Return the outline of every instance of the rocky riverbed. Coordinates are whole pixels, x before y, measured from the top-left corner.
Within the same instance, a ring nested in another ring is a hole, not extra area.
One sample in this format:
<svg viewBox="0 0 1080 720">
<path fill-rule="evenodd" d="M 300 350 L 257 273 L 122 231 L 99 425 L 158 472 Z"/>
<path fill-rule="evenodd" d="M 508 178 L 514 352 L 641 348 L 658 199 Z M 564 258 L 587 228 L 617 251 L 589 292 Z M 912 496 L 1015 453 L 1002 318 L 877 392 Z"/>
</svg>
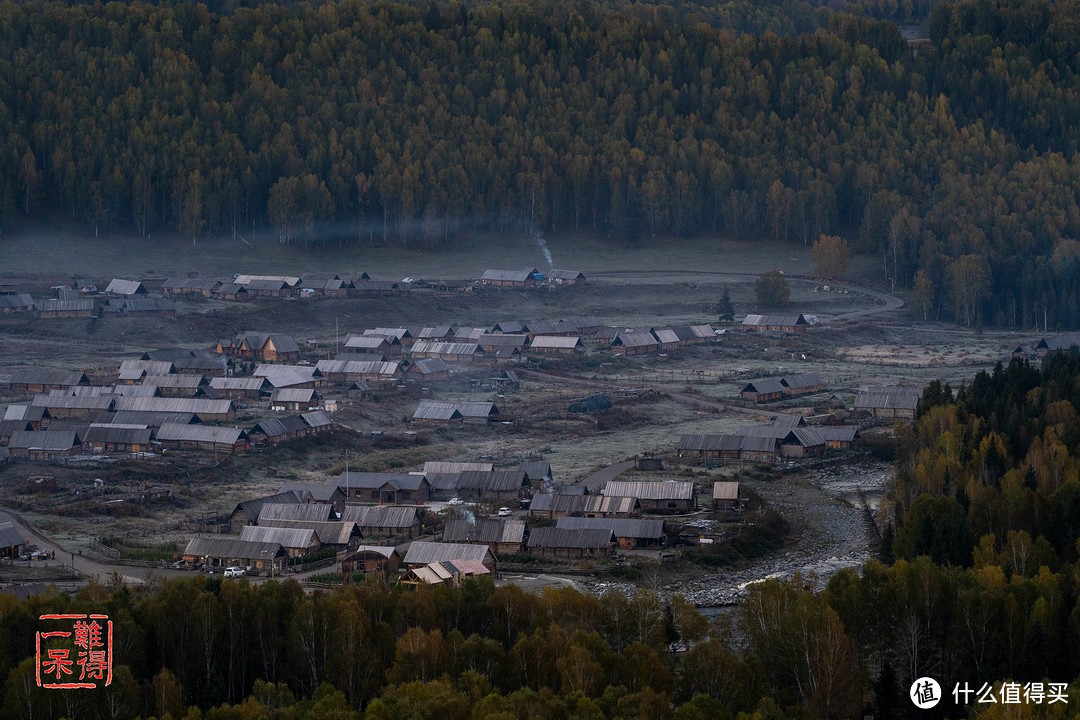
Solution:
<svg viewBox="0 0 1080 720">
<path fill-rule="evenodd" d="M 843 568 L 858 567 L 875 555 L 879 538 L 868 520 L 859 495 L 859 489 L 872 510 L 876 510 L 885 494 L 891 469 L 888 464 L 875 462 L 819 470 L 809 475 L 794 474 L 770 481 L 746 481 L 746 485 L 758 493 L 770 507 L 780 513 L 789 523 L 791 534 L 780 554 L 737 570 L 701 570 L 700 578 L 657 586 L 655 591 L 665 600 L 679 593 L 699 607 L 723 606 L 738 602 L 752 583 L 774 577 L 789 578 L 798 573 L 805 578 L 816 577 L 818 586 L 823 586 L 834 573 Z M 594 592 L 634 592 L 640 584 L 601 582 L 581 582 L 584 589 Z"/>
</svg>

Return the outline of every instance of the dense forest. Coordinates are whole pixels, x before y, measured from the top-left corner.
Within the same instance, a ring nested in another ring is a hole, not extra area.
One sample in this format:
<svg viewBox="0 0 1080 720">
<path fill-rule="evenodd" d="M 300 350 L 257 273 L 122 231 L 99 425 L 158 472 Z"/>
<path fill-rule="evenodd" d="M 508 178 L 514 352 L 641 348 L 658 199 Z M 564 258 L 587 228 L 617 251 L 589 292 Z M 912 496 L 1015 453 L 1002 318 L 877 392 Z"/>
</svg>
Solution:
<svg viewBox="0 0 1080 720">
<path fill-rule="evenodd" d="M 664 233 L 723 232 L 737 238 L 810 243 L 828 231 L 847 235 L 857 253 L 873 253 L 889 286 L 911 287 L 926 317 L 1046 330 L 1080 325 L 1080 31 L 1080 1 L 979 0 L 862 9 L 863 18 L 790 0 L 708 6 L 550 0 L 532 3 L 369 4 L 360 0 L 246 7 L 216 13 L 197 3 L 75 4 L 39 1 L 0 4 L 0 212 L 6 225 L 39 212 L 62 212 L 94 232 L 179 232 L 188 236 L 271 227 L 282 242 L 368 241 L 435 244 L 467 229 L 592 229 L 620 242 L 662 242 Z M 926 14 L 931 38 L 914 53 L 893 24 L 866 17 Z"/>
<path fill-rule="evenodd" d="M 943 568 L 924 558 L 887 567 L 875 562 L 835 575 L 824 589 L 807 579 L 772 580 L 753 586 L 748 597 L 733 613 L 710 622 L 677 596 L 666 606 L 644 590 L 629 599 L 615 592 L 598 598 L 568 588 L 531 595 L 516 587 L 471 580 L 458 587 L 385 588 L 378 579 L 308 596 L 294 580 L 258 584 L 197 576 L 129 588 L 93 583 L 72 599 L 53 593 L 20 602 L 0 593 L 0 669 L 5 679 L 1 715 L 10 720 L 132 720 L 137 717 L 206 720 L 769 720 L 906 716 L 906 689 L 913 678 L 930 673 L 951 689 L 954 681 L 979 677 L 1000 692 L 1002 680 L 1067 682 L 1080 670 L 1080 619 L 1074 566 L 1008 576 L 1000 565 L 985 563 L 975 569 Z M 113 683 L 96 690 L 45 690 L 35 685 L 34 636 L 40 614 L 76 612 L 108 614 L 115 626 Z M 1028 707 L 1024 717 L 1064 717 L 1056 706 Z M 672 641 L 691 645 L 689 652 L 670 653 Z"/>
</svg>

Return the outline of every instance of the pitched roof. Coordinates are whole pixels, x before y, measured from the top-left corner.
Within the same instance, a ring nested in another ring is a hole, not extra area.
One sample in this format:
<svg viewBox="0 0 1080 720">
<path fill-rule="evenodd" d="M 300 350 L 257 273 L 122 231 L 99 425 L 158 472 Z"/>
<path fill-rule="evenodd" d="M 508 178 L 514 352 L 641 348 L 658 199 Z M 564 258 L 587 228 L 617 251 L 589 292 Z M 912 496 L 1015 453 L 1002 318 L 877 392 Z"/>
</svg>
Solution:
<svg viewBox="0 0 1080 720">
<path fill-rule="evenodd" d="M 234 346 L 243 348 L 252 351 L 260 351 L 266 346 L 267 342 L 272 342 L 277 352 L 288 353 L 299 353 L 299 347 L 293 337 L 286 334 L 258 332 L 244 332 L 236 336 L 232 341 Z"/>
<path fill-rule="evenodd" d="M 548 272 L 548 278 L 562 279 L 566 280 L 570 279 L 577 280 L 584 280 L 585 278 L 584 274 L 579 271 L 552 269 Z"/>
<path fill-rule="evenodd" d="M 486 545 L 429 542 L 423 541 L 415 541 L 409 547 L 404 559 L 405 564 L 427 564 L 432 562 L 451 561 L 459 559 L 483 562 L 494 557 Z"/>
<path fill-rule="evenodd" d="M 300 414 L 300 416 L 309 427 L 314 428 L 321 428 L 335 425 L 323 409 L 310 412 Z"/>
<path fill-rule="evenodd" d="M 521 334 L 482 334 L 477 339 L 477 344 L 483 347 L 500 346 L 523 347 L 527 344 L 529 339 L 527 335 Z"/>
<path fill-rule="evenodd" d="M 146 291 L 141 282 L 137 281 L 118 279 L 113 279 L 107 287 L 105 291 L 107 293 L 122 295 L 132 295 L 140 292 L 145 293 Z"/>
<path fill-rule="evenodd" d="M 247 436 L 243 429 L 239 428 L 199 425 L 166 423 L 161 425 L 156 434 L 157 440 L 166 441 L 208 442 L 220 444 L 234 445 L 239 439 L 246 439 Z"/>
<path fill-rule="evenodd" d="M 609 529 L 570 529 L 555 527 L 543 527 L 532 529 L 528 542 L 528 548 L 562 548 L 585 549 L 600 549 L 607 548 L 614 540 L 614 533 Z"/>
<path fill-rule="evenodd" d="M 12 433 L 7 446 L 13 449 L 56 450 L 68 450 L 81 444 L 76 432 L 72 431 L 17 431 Z"/>
<path fill-rule="evenodd" d="M 828 442 L 851 442 L 859 435 L 858 428 L 854 426 L 819 426 L 814 429 Z"/>
<path fill-rule="evenodd" d="M 308 403 L 315 399 L 315 390 L 310 388 L 276 388 L 271 395 L 271 402 L 276 403 L 301 402 Z"/>
<path fill-rule="evenodd" d="M 317 502 L 329 502 L 333 500 L 335 493 L 340 492 L 336 486 L 323 483 L 317 483 L 288 481 L 283 483 L 279 489 L 278 493 L 291 492 L 299 493 L 300 499 L 304 499 L 310 494 L 313 500 Z"/>
<path fill-rule="evenodd" d="M 460 491 L 495 492 L 505 492 L 516 491 L 524 485 L 530 484 L 526 474 L 520 468 L 511 470 L 471 471 L 440 475 L 439 481 L 432 482 L 432 486 L 441 489 Z"/>
<path fill-rule="evenodd" d="M 822 386 L 826 384 L 822 378 L 816 373 L 805 373 L 781 378 L 781 383 L 785 386 L 792 389 L 800 389 L 818 386 Z"/>
<path fill-rule="evenodd" d="M 511 321 L 502 321 L 493 325 L 493 330 L 497 332 L 506 334 L 519 333 L 523 331 L 525 324 L 520 321 L 513 320 Z"/>
<path fill-rule="evenodd" d="M 613 342 L 613 345 L 628 347 L 647 347 L 659 344 L 657 338 L 650 333 L 618 333 L 616 338 Z"/>
<path fill-rule="evenodd" d="M 603 489 L 603 494 L 654 500 L 666 500 L 683 499 L 692 500 L 694 496 L 694 483 L 681 481 L 648 482 L 614 481 L 608 482 Z"/>
<path fill-rule="evenodd" d="M 398 372 L 401 363 L 397 361 L 338 359 L 334 360 L 320 360 L 315 367 L 323 374 L 354 374 L 392 376 Z"/>
<path fill-rule="evenodd" d="M 122 376 L 125 373 L 140 373 L 132 376 L 136 379 L 140 378 L 146 375 L 161 376 L 171 374 L 174 369 L 173 361 L 137 360 L 123 360 L 120 365 L 119 370 Z"/>
<path fill-rule="evenodd" d="M 774 435 L 766 436 L 746 436 L 742 438 L 742 442 L 740 448 L 741 451 L 750 452 L 775 452 L 779 439 Z"/>
<path fill-rule="evenodd" d="M 824 438 L 813 428 L 806 427 L 804 428 L 795 428 L 789 431 L 787 435 L 781 440 L 781 444 L 787 445 L 791 445 L 795 444 L 804 447 L 812 447 L 826 444 Z"/>
<path fill-rule="evenodd" d="M 289 504 L 300 504 L 302 501 L 295 492 L 288 491 L 286 492 L 280 492 L 273 495 L 242 501 L 234 509 L 233 514 L 239 511 L 245 512 L 251 522 L 259 522 L 262 508 L 267 505 L 284 503 Z"/>
<path fill-rule="evenodd" d="M 170 299 L 158 298 L 130 298 L 124 301 L 123 308 L 124 312 L 150 312 L 171 311 L 175 312 L 176 308 L 176 302 Z"/>
<path fill-rule="evenodd" d="M 360 532 L 355 522 L 349 521 L 313 521 L 270 519 L 261 519 L 259 527 L 272 528 L 305 528 L 313 530 L 323 545 L 347 545 L 353 536 L 360 536 Z"/>
<path fill-rule="evenodd" d="M 286 282 L 279 280 L 254 280 L 246 284 L 248 294 L 253 290 L 275 290 L 273 291 L 283 290 L 289 286 Z"/>
<path fill-rule="evenodd" d="M 407 337 L 413 337 L 407 328 L 400 327 L 396 328 L 377 327 L 377 328 L 364 329 L 363 336 L 374 337 L 392 338 L 398 340 Z"/>
<path fill-rule="evenodd" d="M 552 477 L 550 462 L 542 461 L 520 461 L 519 468 L 527 474 L 531 480 L 538 480 L 544 477 Z"/>
<path fill-rule="evenodd" d="M 450 369 L 448 365 L 440 358 L 422 358 L 414 361 L 410 368 L 410 372 L 416 372 L 425 375 L 440 373 L 448 373 Z"/>
<path fill-rule="evenodd" d="M 752 381 L 745 386 L 741 392 L 755 392 L 759 394 L 766 394 L 783 393 L 784 387 L 780 380 L 775 378 L 764 378 Z"/>
<path fill-rule="evenodd" d="M 39 370 L 16 370 L 9 381 L 9 385 L 28 384 L 74 386 L 89 383 L 89 379 L 84 372 L 74 372 Z"/>
<path fill-rule="evenodd" d="M 342 514 L 341 520 L 355 522 L 359 527 L 398 528 L 407 529 L 417 520 L 417 508 L 409 506 L 373 505 L 371 506 L 347 506 Z"/>
<path fill-rule="evenodd" d="M 740 436 L 721 434 L 691 434 L 681 436 L 678 445 L 678 451 L 707 451 L 711 452 L 730 451 L 736 451 L 740 449 L 742 440 Z"/>
<path fill-rule="evenodd" d="M 333 506 L 329 504 L 319 503 L 268 503 L 263 504 L 259 512 L 259 522 L 265 519 L 279 519 L 325 521 L 337 519 Z"/>
<path fill-rule="evenodd" d="M 154 412 L 223 415 L 236 410 L 233 401 L 228 399 L 218 400 L 203 398 L 169 398 L 147 397 L 115 397 L 114 408 L 118 411 L 130 410 Z"/>
<path fill-rule="evenodd" d="M 219 390 L 229 390 L 250 391 L 269 390 L 270 384 L 265 377 L 215 377 L 210 380 L 210 386 Z"/>
<path fill-rule="evenodd" d="M 281 544 L 275 543 L 253 542 L 220 538 L 192 538 L 184 550 L 184 556 L 255 560 L 271 560 L 282 552 Z"/>
<path fill-rule="evenodd" d="M 441 405 L 425 405 L 421 404 L 414 413 L 413 420 L 433 420 L 446 421 L 463 418 L 460 412 L 453 404 Z"/>
<path fill-rule="evenodd" d="M 472 340 L 474 341 L 486 332 L 483 328 L 469 327 L 459 327 L 454 335 L 454 339 L 459 341 L 468 340 Z"/>
<path fill-rule="evenodd" d="M 856 397 L 854 404 L 855 409 L 899 409 L 916 410 L 922 393 L 914 392 L 910 389 L 895 388 L 886 391 L 872 392 L 860 392 Z"/>
<path fill-rule="evenodd" d="M 10 547 L 18 545 L 24 545 L 28 539 L 23 534 L 21 530 L 11 522 L 0 523 L 0 547 Z"/>
<path fill-rule="evenodd" d="M 486 280 L 508 282 L 524 282 L 529 279 L 536 270 L 534 269 L 526 269 L 518 271 L 510 270 L 502 270 L 488 269 L 483 273 L 482 280 Z"/>
<path fill-rule="evenodd" d="M 160 388 L 186 388 L 193 389 L 206 384 L 206 380 L 202 375 L 190 374 L 180 374 L 175 373 L 166 375 L 152 375 L 148 374 L 142 377 L 142 385 L 154 385 Z"/>
<path fill-rule="evenodd" d="M 83 441 L 87 443 L 126 444 L 135 444 L 146 445 L 150 443 L 151 430 L 147 428 L 142 429 L 116 426 L 112 425 L 92 425 L 83 436 Z"/>
<path fill-rule="evenodd" d="M 582 342 L 580 337 L 574 336 L 567 337 L 539 335 L 533 338 L 531 345 L 531 349 L 544 349 L 548 348 L 559 349 L 573 349 L 582 347 Z"/>
<path fill-rule="evenodd" d="M 474 523 L 466 520 L 447 520 L 443 534 L 442 542 L 453 543 L 521 543 L 524 537 L 525 522 L 520 520 L 492 519 L 477 519 Z"/>
<path fill-rule="evenodd" d="M 788 314 L 750 314 L 745 317 L 742 323 L 745 326 L 793 326 L 807 323 L 803 315 L 787 313 Z"/>
<path fill-rule="evenodd" d="M 291 287 L 299 285 L 301 281 L 301 277 L 297 276 L 252 275 L 240 274 L 232 282 L 238 285 L 248 285 L 255 280 L 270 280 L 279 281 L 284 283 Z"/>
<path fill-rule="evenodd" d="M 239 537 L 239 541 L 270 543 L 275 543 L 287 548 L 301 548 L 306 549 L 312 544 L 316 534 L 312 528 L 286 528 L 248 525 L 242 528 Z"/>
<path fill-rule="evenodd" d="M 57 299 L 47 299 L 38 303 L 38 309 L 43 312 L 64 312 L 93 310 L 94 304 L 93 300 L 89 299 L 69 299 L 65 300 Z"/>
<path fill-rule="evenodd" d="M 480 346 L 474 342 L 447 342 L 424 340 L 419 340 L 414 342 L 411 348 L 411 353 L 415 355 L 420 354 L 455 355 L 473 355 L 480 352 Z"/>
<path fill-rule="evenodd" d="M 250 434 L 260 433 L 265 434 L 268 438 L 272 438 L 307 430 L 309 426 L 300 416 L 286 416 L 285 417 L 262 420 L 253 427 L 249 433 Z"/>
<path fill-rule="evenodd" d="M 75 396 L 71 395 L 55 396 L 51 395 L 39 395 L 34 397 L 31 402 L 31 406 L 42 406 L 54 409 L 64 409 L 109 410 L 113 409 L 114 402 L 123 399 L 117 396 L 108 395 L 98 396 Z"/>
<path fill-rule="evenodd" d="M 350 286 L 354 289 L 361 291 L 379 291 L 384 292 L 393 290 L 399 288 L 399 284 L 395 282 L 357 278 L 350 281 Z"/>
<path fill-rule="evenodd" d="M 437 461 L 427 461 L 424 465 L 424 474 L 435 473 L 458 473 L 466 471 L 491 471 L 493 468 L 493 463 L 487 462 L 459 462 Z"/>
<path fill-rule="evenodd" d="M 136 424 L 145 425 L 152 428 L 159 427 L 169 423 L 186 425 L 193 424 L 202 424 L 197 415 L 193 413 L 171 412 L 133 411 L 116 411 L 112 421 L 119 424 Z"/>
<path fill-rule="evenodd" d="M 728 481 L 718 481 L 713 483 L 712 500 L 727 500 L 734 501 L 738 499 L 739 491 L 739 483 Z"/>
<path fill-rule="evenodd" d="M 326 484 L 333 483 L 340 488 L 377 490 L 387 484 L 395 490 L 417 491 L 426 480 L 425 476 L 421 474 L 387 473 L 352 472 L 342 472 L 340 476 L 330 479 Z"/>
<path fill-rule="evenodd" d="M 344 348 L 354 348 L 368 350 L 379 350 L 390 345 L 389 339 L 385 336 L 381 335 L 355 335 L 348 338 L 344 344 Z"/>
<path fill-rule="evenodd" d="M 530 505 L 530 510 L 535 512 L 576 513 L 632 514 L 638 504 L 638 498 L 603 495 L 571 494 L 560 494 L 539 494 L 534 496 Z"/>
<path fill-rule="evenodd" d="M 645 538 L 658 539 L 662 537 L 664 524 L 663 520 L 657 519 L 629 519 L 607 518 L 569 517 L 564 516 L 558 519 L 556 527 L 561 529 L 576 530 L 589 530 L 593 529 L 610 530 L 617 538 Z"/>
</svg>

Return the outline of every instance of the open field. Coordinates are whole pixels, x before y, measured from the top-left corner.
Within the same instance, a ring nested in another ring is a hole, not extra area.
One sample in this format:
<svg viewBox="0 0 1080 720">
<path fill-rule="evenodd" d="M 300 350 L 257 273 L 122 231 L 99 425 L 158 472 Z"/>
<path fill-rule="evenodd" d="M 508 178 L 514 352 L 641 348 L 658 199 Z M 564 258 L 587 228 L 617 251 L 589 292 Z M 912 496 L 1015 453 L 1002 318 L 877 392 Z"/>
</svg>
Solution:
<svg viewBox="0 0 1080 720">
<path fill-rule="evenodd" d="M 515 269 L 529 265 L 545 270 L 549 266 L 537 240 L 525 235 L 497 236 L 493 233 L 461 234 L 431 250 L 406 249 L 391 243 L 362 241 L 319 249 L 301 244 L 281 245 L 268 229 L 242 241 L 226 235 L 192 241 L 175 235 L 144 238 L 137 236 L 94 237 L 82 227 L 57 218 L 3 232 L 0 238 L 0 254 L 4 259 L 0 283 L 50 278 L 168 276 L 197 271 L 208 277 L 230 277 L 234 273 L 297 274 L 310 271 L 367 272 L 374 278 L 399 280 L 404 277 L 477 278 L 488 267 Z M 779 243 L 760 236 L 734 240 L 722 235 L 701 234 L 688 239 L 669 235 L 643 239 L 632 246 L 597 233 L 560 233 L 544 238 L 555 268 L 588 271 L 687 268 L 757 273 L 774 268 L 793 274 L 810 275 L 815 270 L 809 247 L 791 242 Z M 876 283 L 880 276 L 878 258 L 855 256 L 848 274 L 853 279 Z M 47 263 L 42 258 L 43 242 L 49 247 Z"/>
</svg>

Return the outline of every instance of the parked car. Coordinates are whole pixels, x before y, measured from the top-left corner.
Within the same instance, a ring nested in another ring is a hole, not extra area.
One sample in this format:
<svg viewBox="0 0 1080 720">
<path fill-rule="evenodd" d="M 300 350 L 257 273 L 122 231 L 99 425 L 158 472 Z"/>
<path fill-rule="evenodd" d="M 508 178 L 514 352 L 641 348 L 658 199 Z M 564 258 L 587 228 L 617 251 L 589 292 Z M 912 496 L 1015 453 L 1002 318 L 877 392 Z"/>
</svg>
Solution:
<svg viewBox="0 0 1080 720">
<path fill-rule="evenodd" d="M 246 574 L 244 569 L 236 566 L 226 568 L 224 575 L 225 578 L 236 578 L 244 576 Z"/>
<path fill-rule="evenodd" d="M 498 517 L 504 517 L 511 516 L 513 511 L 508 507 L 501 507 L 498 511 Z"/>
<path fill-rule="evenodd" d="M 460 498 L 456 497 L 448 501 L 448 505 L 452 506 L 456 506 L 463 505 L 464 501 Z"/>
</svg>

